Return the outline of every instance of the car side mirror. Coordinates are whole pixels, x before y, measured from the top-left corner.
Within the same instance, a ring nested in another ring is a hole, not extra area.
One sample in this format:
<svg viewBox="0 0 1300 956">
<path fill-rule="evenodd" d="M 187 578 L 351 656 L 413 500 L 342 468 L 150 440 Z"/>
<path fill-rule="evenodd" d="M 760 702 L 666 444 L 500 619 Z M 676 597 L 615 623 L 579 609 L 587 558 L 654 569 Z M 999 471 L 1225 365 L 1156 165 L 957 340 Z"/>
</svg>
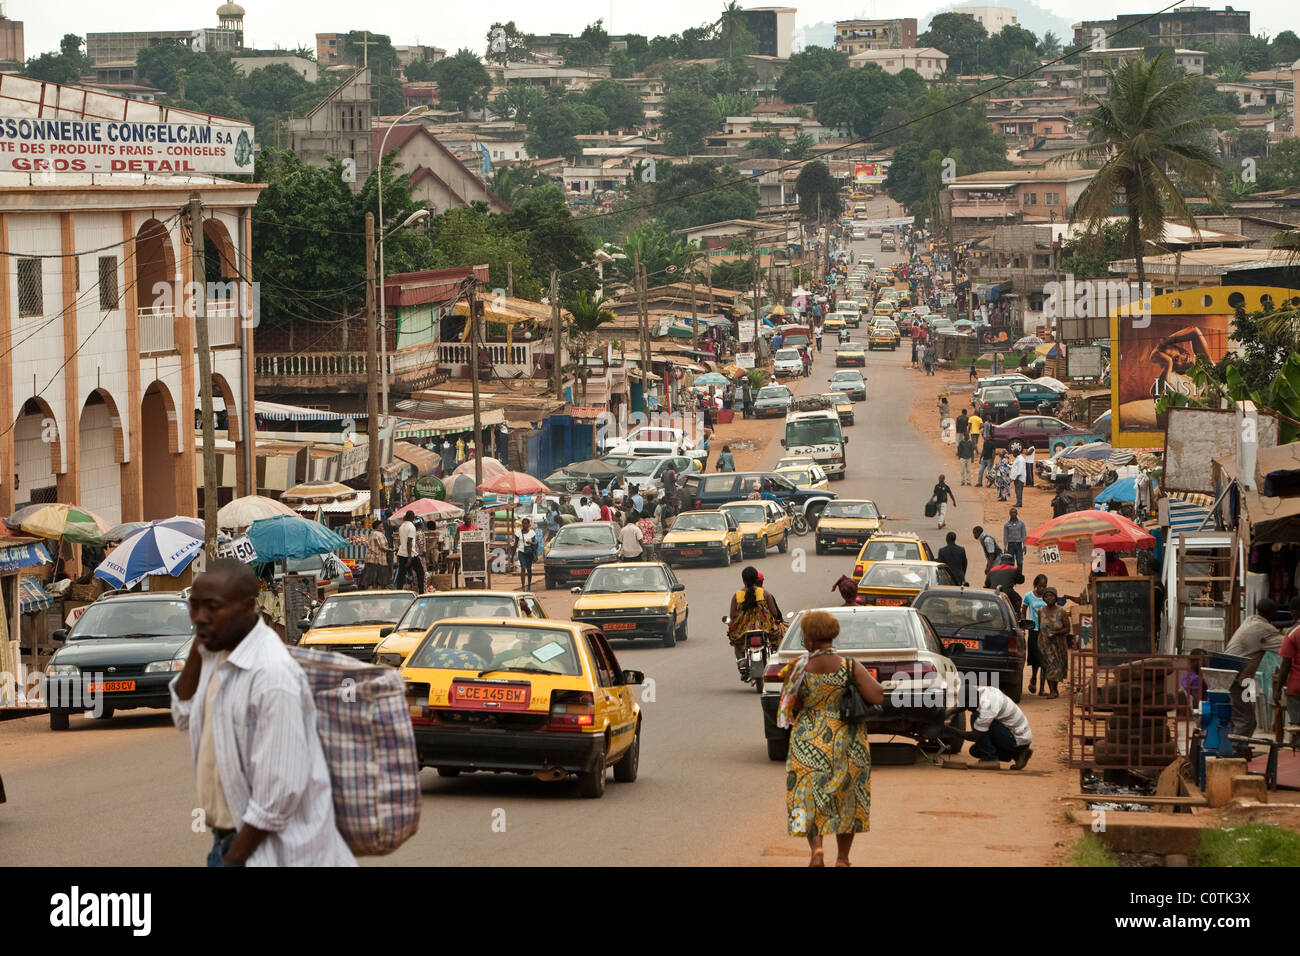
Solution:
<svg viewBox="0 0 1300 956">
<path fill-rule="evenodd" d="M 311 628 L 311 618 L 303 618 L 297 622 L 297 627 L 299 631 L 305 631 Z"/>
<path fill-rule="evenodd" d="M 621 682 L 625 685 L 639 685 L 643 684 L 645 679 L 643 672 L 635 670 L 624 670 L 621 675 Z"/>
<path fill-rule="evenodd" d="M 51 639 L 53 642 L 61 644 L 66 642 L 67 636 L 67 629 L 56 629 L 51 635 Z"/>
<path fill-rule="evenodd" d="M 395 628 L 393 627 L 385 627 L 380 630 L 379 635 L 381 639 L 385 638 L 394 632 Z"/>
<path fill-rule="evenodd" d="M 576 595 L 581 593 L 581 587 L 571 587 L 571 593 Z"/>
<path fill-rule="evenodd" d="M 673 585 L 671 590 L 674 592 L 683 592 L 686 590 L 686 586 L 680 582 Z"/>
</svg>

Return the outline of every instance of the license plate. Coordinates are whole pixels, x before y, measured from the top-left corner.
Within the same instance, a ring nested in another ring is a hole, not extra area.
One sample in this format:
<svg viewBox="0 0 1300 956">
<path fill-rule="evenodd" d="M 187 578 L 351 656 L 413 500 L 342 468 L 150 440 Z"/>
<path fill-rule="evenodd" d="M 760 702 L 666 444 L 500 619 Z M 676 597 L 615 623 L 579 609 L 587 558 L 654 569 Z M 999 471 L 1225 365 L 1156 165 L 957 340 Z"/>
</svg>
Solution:
<svg viewBox="0 0 1300 956">
<path fill-rule="evenodd" d="M 980 642 L 976 639 L 962 639 L 957 638 L 953 639 L 949 639 L 947 643 L 954 644 L 952 643 L 959 644 L 968 649 L 978 650 L 980 647 Z"/>
<path fill-rule="evenodd" d="M 680 552 L 682 556 L 688 557 L 699 556 L 703 553 L 701 549 L 694 549 L 690 550 L 684 550 Z"/>
<path fill-rule="evenodd" d="M 572 571 L 573 576 L 583 577 L 588 575 L 591 573 L 591 569 L 576 569 Z"/>
<path fill-rule="evenodd" d="M 481 710 L 487 709 L 498 710 L 526 710 L 530 699 L 531 686 L 527 684 L 509 684 L 486 682 L 452 682 L 450 703 L 452 707 Z"/>
<path fill-rule="evenodd" d="M 865 667 L 865 669 L 870 676 L 874 679 L 878 679 L 878 669 L 875 667 Z"/>
<path fill-rule="evenodd" d="M 133 680 L 116 680 L 88 684 L 88 689 L 91 693 L 114 692 L 131 692 L 136 690 L 136 682 Z"/>
<path fill-rule="evenodd" d="M 636 624 L 631 622 L 615 622 L 601 625 L 602 630 L 610 631 L 613 630 L 633 630 L 636 628 Z"/>
<path fill-rule="evenodd" d="M 886 606 L 903 606 L 907 605 L 908 601 L 906 598 L 878 598 L 876 603 Z"/>
<path fill-rule="evenodd" d="M 836 540 L 837 543 L 844 544 L 853 544 L 857 542 L 857 539 L 853 537 L 838 537 Z"/>
</svg>

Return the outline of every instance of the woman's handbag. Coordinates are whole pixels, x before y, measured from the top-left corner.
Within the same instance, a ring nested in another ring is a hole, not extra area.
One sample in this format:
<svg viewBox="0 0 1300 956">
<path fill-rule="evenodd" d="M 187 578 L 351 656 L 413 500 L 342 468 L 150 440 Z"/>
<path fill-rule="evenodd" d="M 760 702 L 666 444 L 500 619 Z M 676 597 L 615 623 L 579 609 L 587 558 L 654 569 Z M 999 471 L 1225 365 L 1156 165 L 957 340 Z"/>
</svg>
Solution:
<svg viewBox="0 0 1300 956">
<path fill-rule="evenodd" d="M 840 714 L 840 719 L 847 723 L 858 723 L 870 717 L 878 715 L 884 711 L 880 705 L 868 705 L 862 695 L 853 678 L 853 664 L 851 659 L 846 659 L 847 682 L 841 697 Z"/>
</svg>

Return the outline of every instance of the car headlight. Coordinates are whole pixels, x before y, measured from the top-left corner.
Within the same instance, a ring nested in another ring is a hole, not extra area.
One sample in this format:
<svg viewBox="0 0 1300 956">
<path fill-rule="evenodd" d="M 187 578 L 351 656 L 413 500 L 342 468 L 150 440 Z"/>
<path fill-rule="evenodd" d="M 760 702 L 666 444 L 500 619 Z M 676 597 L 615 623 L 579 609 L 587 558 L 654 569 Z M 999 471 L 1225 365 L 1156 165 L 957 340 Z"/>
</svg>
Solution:
<svg viewBox="0 0 1300 956">
<path fill-rule="evenodd" d="M 46 677 L 62 677 L 77 676 L 81 673 L 78 665 L 51 663 L 46 670 Z"/>
<path fill-rule="evenodd" d="M 173 658 L 171 659 L 152 662 L 146 665 L 144 672 L 147 674 L 179 671 L 183 670 L 185 663 L 185 659 L 181 658 Z"/>
</svg>

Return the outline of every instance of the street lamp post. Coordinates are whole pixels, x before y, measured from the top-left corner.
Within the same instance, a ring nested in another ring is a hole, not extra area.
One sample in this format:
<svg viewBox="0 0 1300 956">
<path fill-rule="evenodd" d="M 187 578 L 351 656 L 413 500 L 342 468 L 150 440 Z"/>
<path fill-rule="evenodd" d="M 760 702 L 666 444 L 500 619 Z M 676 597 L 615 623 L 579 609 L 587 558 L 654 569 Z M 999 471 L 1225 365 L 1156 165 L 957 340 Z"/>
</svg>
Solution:
<svg viewBox="0 0 1300 956">
<path fill-rule="evenodd" d="M 384 264 L 384 240 L 387 236 L 384 232 L 383 197 L 383 161 L 387 138 L 394 128 L 407 118 L 423 114 L 428 111 L 428 106 L 421 105 L 412 108 L 390 124 L 382 139 L 378 160 L 378 220 L 381 237 L 379 245 L 379 317 L 380 361 L 382 373 L 382 413 L 385 425 L 389 414 L 386 333 L 386 304 L 385 297 L 386 275 Z"/>
</svg>

